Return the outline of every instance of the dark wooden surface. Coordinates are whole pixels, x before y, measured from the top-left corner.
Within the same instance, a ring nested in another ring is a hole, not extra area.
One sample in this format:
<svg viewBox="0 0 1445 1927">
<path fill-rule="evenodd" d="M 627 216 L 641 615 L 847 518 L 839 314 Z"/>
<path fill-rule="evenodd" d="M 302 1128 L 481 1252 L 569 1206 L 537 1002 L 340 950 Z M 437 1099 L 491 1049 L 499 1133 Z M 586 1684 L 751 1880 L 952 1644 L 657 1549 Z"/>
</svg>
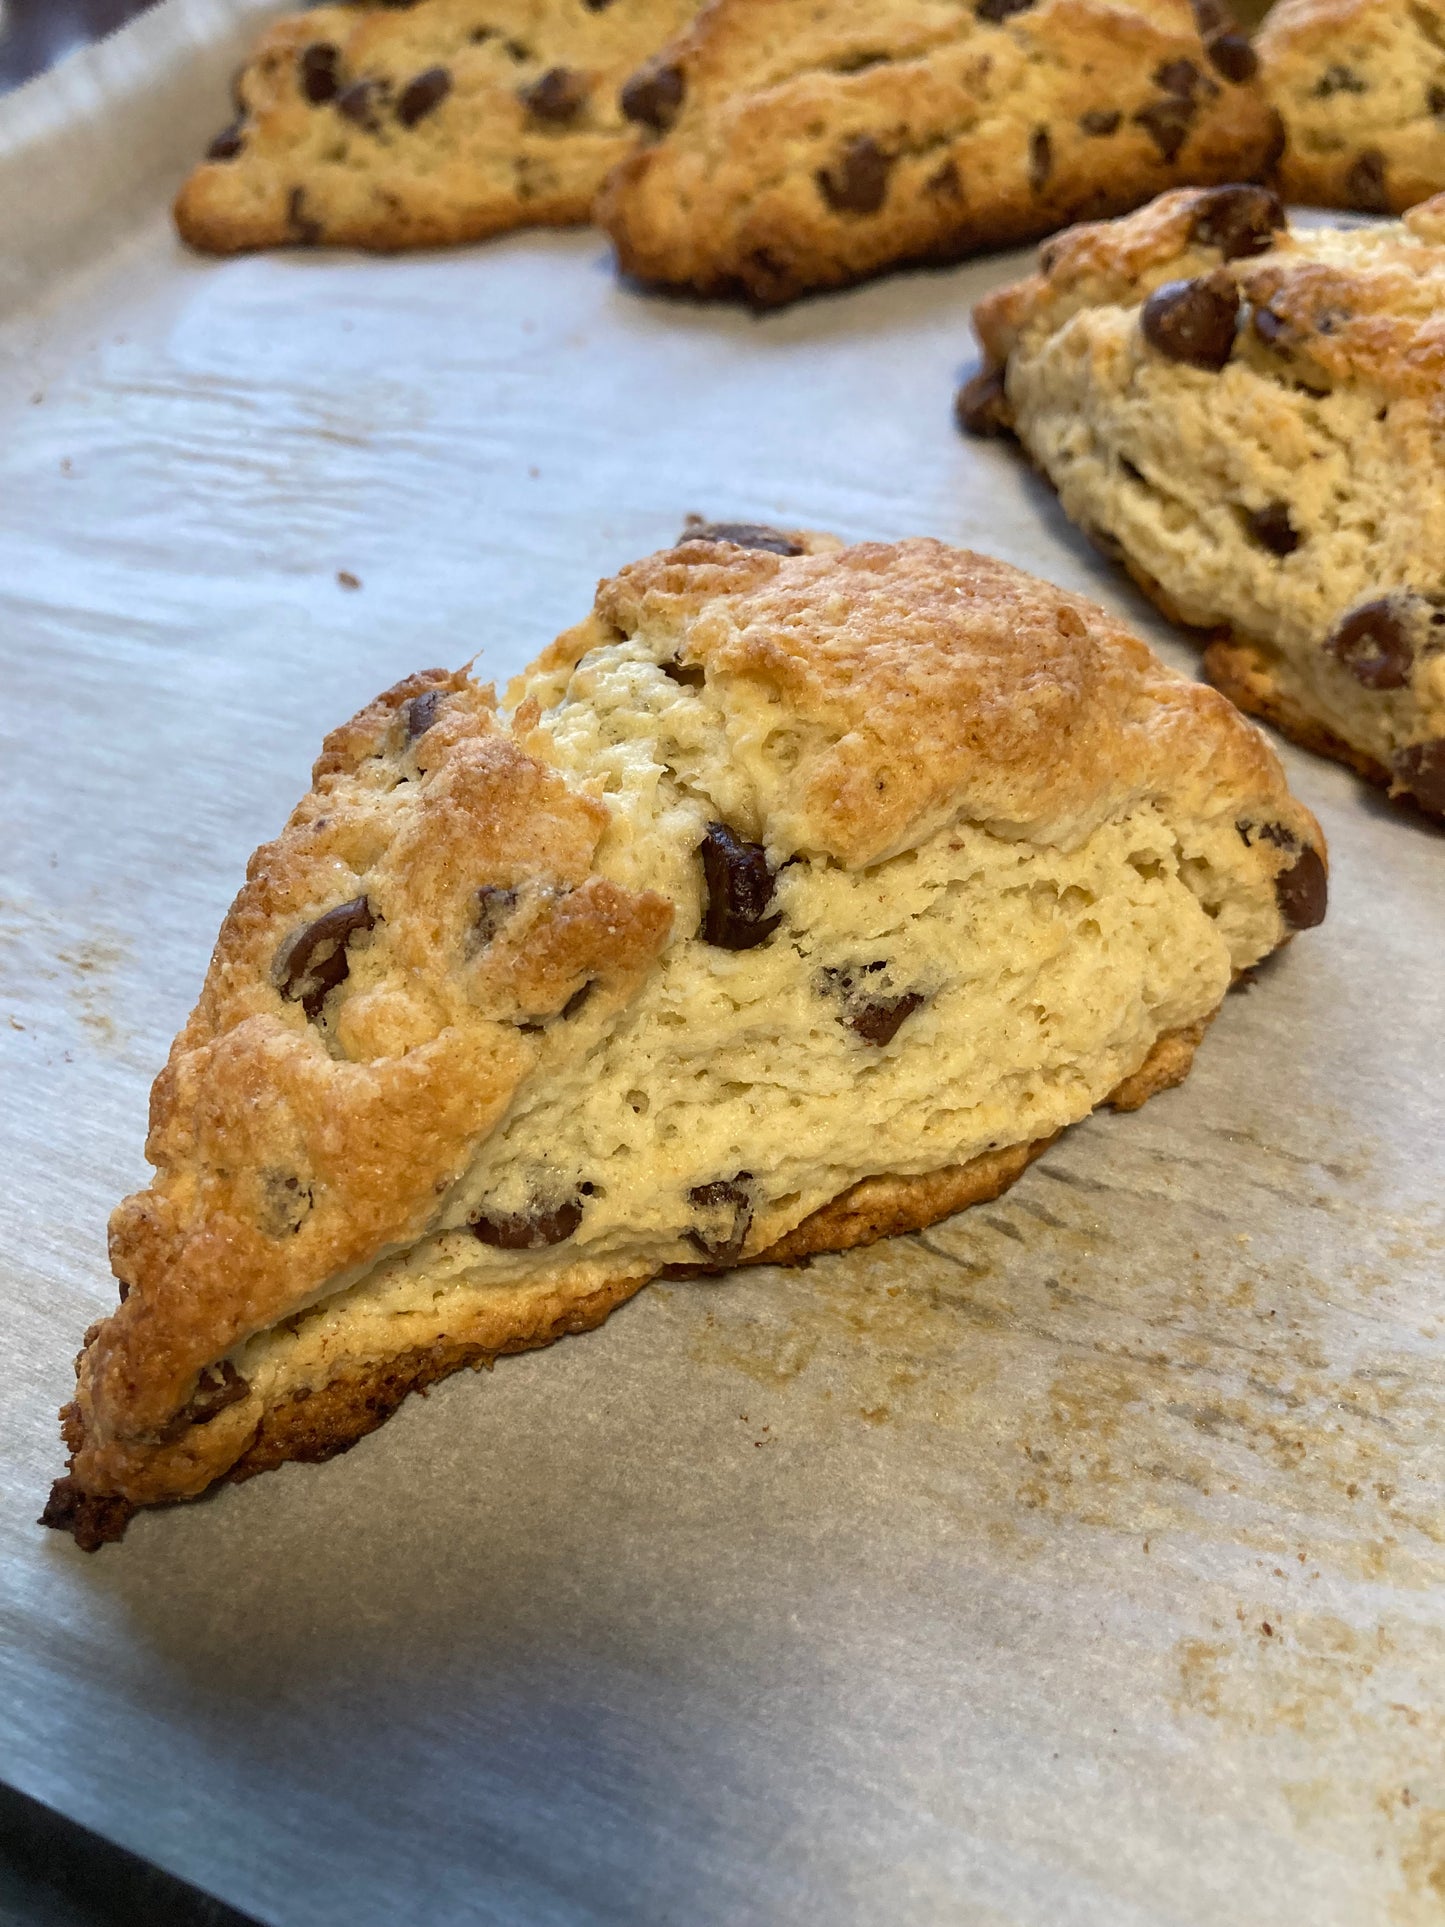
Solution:
<svg viewBox="0 0 1445 1927">
<path fill-rule="evenodd" d="M 12 87 L 49 67 L 72 48 L 98 38 L 145 9 L 153 0 L 4 0 L 0 10 L 0 89 Z"/>
</svg>

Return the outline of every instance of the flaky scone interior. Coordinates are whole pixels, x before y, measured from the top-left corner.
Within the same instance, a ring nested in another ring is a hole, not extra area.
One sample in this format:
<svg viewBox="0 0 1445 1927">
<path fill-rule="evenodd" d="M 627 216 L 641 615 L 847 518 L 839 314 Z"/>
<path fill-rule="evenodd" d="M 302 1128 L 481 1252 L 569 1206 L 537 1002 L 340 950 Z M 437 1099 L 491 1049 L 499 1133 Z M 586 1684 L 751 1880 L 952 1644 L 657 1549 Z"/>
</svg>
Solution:
<svg viewBox="0 0 1445 1927">
<path fill-rule="evenodd" d="M 1324 842 L 1261 734 L 1215 692 L 1176 676 L 1103 610 L 1000 563 L 928 540 L 840 547 L 829 539 L 737 525 L 703 530 L 601 583 L 593 612 L 514 684 L 504 709 L 466 673 L 429 672 L 395 688 L 328 739 L 307 795 L 276 842 L 259 851 L 222 931 L 201 999 L 155 1087 L 148 1152 L 156 1180 L 115 1212 L 110 1245 L 123 1303 L 89 1333 L 65 1427 L 73 1459 L 49 1512 L 87 1545 L 117 1535 L 135 1506 L 196 1495 L 217 1479 L 342 1449 L 436 1376 L 593 1325 L 650 1278 L 833 1249 L 925 1223 L 1004 1187 L 1054 1135 L 1109 1098 L 1128 1108 L 1179 1077 L 1233 977 L 1324 913 Z"/>
<path fill-rule="evenodd" d="M 1234 700 L 1436 815 L 1445 813 L 1445 426 L 1445 195 L 1392 222 L 1351 229 L 1292 225 L 1272 193 L 1241 185 L 1168 194 L 1126 219 L 1074 228 L 1041 248 L 1039 273 L 984 297 L 973 316 L 988 366 L 960 397 L 960 417 L 971 430 L 1011 429 L 1058 492 L 1064 510 L 1176 620 L 1214 634 L 1204 661 L 1209 674 Z"/>
</svg>

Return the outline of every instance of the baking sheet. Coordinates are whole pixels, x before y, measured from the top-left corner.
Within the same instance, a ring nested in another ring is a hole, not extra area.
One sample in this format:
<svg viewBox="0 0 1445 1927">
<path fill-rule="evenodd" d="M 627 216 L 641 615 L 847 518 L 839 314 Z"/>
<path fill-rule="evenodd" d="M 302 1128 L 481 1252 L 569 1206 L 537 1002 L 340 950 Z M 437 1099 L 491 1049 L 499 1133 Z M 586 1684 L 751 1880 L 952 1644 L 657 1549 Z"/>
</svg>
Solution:
<svg viewBox="0 0 1445 1927">
<path fill-rule="evenodd" d="M 529 236 L 433 258 L 276 257 L 217 264 L 184 256 L 167 231 L 164 196 L 224 106 L 225 78 L 258 8 L 168 4 L 0 109 L 7 318 L 0 326 L 0 794 L 0 1291 L 0 1774 L 267 1922 L 949 1922 L 951 1927 L 1414 1927 L 1445 1919 L 1445 1463 L 1440 1172 L 1445 842 L 1312 757 L 1284 752 L 1335 853 L 1332 916 L 1227 1003 L 1184 1089 L 1076 1129 L 1003 1200 L 869 1253 L 647 1291 L 596 1334 L 447 1383 L 330 1467 L 285 1469 L 194 1507 L 145 1518 L 93 1560 L 32 1523 L 59 1457 L 54 1418 L 82 1330 L 113 1302 L 103 1235 L 110 1204 L 141 1180 L 146 1087 L 191 1001 L 245 858 L 297 798 L 321 733 L 403 672 L 480 653 L 499 680 L 587 608 L 596 576 L 673 538 L 687 512 L 973 543 L 1124 610 L 1181 666 L 1191 655 L 1079 541 L 1006 448 L 961 442 L 948 419 L 972 301 L 1024 257 L 892 280 L 764 319 L 642 299 L 616 285 L 597 235 Z"/>
</svg>

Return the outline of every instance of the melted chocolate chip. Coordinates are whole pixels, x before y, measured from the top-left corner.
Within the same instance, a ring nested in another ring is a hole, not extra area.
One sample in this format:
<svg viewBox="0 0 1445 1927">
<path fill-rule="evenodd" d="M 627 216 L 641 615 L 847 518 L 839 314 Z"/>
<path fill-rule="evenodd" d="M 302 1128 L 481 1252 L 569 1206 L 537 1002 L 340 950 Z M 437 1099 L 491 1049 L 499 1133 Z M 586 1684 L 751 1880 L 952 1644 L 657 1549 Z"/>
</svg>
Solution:
<svg viewBox="0 0 1445 1927">
<path fill-rule="evenodd" d="M 858 135 L 847 142 L 837 159 L 827 168 L 817 171 L 816 179 L 824 200 L 837 212 L 865 215 L 877 212 L 883 205 L 893 161 L 870 135 Z"/>
<path fill-rule="evenodd" d="M 1346 615 L 1335 627 L 1324 647 L 1363 686 L 1372 690 L 1390 690 L 1405 687 L 1410 680 L 1415 656 L 1399 606 L 1392 598 L 1380 598 L 1363 604 Z"/>
<path fill-rule="evenodd" d="M 492 1247 L 509 1250 L 539 1249 L 564 1242 L 574 1234 L 581 1222 L 584 1208 L 581 1197 L 574 1197 L 549 1210 L 534 1210 L 526 1214 L 489 1216 L 482 1214 L 470 1222 L 470 1228 L 479 1241 Z"/>
<path fill-rule="evenodd" d="M 786 533 L 767 525 L 720 522 L 690 522 L 681 535 L 679 541 L 719 541 L 746 548 L 767 551 L 786 556 L 797 556 L 804 552 L 802 546 Z"/>
<path fill-rule="evenodd" d="M 1256 511 L 1247 512 L 1245 518 L 1250 533 L 1258 543 L 1276 556 L 1283 557 L 1291 554 L 1300 546 L 1301 536 L 1292 524 L 1287 504 L 1276 501 Z"/>
<path fill-rule="evenodd" d="M 696 1211 L 707 1214 L 707 1223 L 687 1231 L 688 1240 L 714 1266 L 724 1266 L 733 1263 L 743 1250 L 752 1217 L 752 1199 L 741 1181 L 748 1179 L 749 1173 L 740 1172 L 733 1181 L 720 1180 L 693 1187 L 688 1194 L 689 1202 Z"/>
<path fill-rule="evenodd" d="M 890 1043 L 905 1020 L 926 1002 L 924 996 L 917 992 L 909 992 L 897 997 L 855 1004 L 846 1011 L 843 1021 L 865 1042 L 881 1047 Z"/>
<path fill-rule="evenodd" d="M 1148 297 L 1141 310 L 1141 326 L 1145 339 L 1160 353 L 1173 360 L 1212 371 L 1221 370 L 1230 358 L 1234 342 L 1239 295 L 1229 277 L 1216 274 L 1205 278 L 1165 282 Z"/>
<path fill-rule="evenodd" d="M 320 105 L 332 100 L 339 90 L 339 49 L 330 42 L 314 42 L 303 49 L 298 59 L 298 75 L 301 91 L 309 104 Z"/>
<path fill-rule="evenodd" d="M 1192 60 L 1182 57 L 1161 64 L 1153 74 L 1154 83 L 1165 92 L 1187 99 L 1192 98 L 1203 78 L 1198 68 Z"/>
<path fill-rule="evenodd" d="M 171 1422 L 171 1427 L 178 1431 L 186 1426 L 207 1424 L 230 1406 L 246 1398 L 250 1391 L 249 1383 L 241 1377 L 229 1360 L 224 1359 L 215 1364 L 203 1368 L 198 1378 L 196 1390 Z"/>
<path fill-rule="evenodd" d="M 1256 255 L 1270 248 L 1275 233 L 1287 227 L 1287 218 L 1279 198 L 1266 188 L 1253 185 L 1230 185 L 1211 190 L 1201 196 L 1191 223 L 1190 240 L 1198 246 L 1217 248 L 1226 261 Z"/>
<path fill-rule="evenodd" d="M 1397 784 L 1409 792 L 1419 807 L 1433 814 L 1445 816 L 1445 740 L 1438 739 L 1413 745 L 1397 752 L 1392 760 L 1392 767 Z"/>
<path fill-rule="evenodd" d="M 473 937 L 478 947 L 484 947 L 496 937 L 515 909 L 518 895 L 517 890 L 487 884 L 476 891 L 476 907 Z"/>
<path fill-rule="evenodd" d="M 1284 920 L 1294 931 L 1318 926 L 1325 918 L 1327 906 L 1327 874 L 1321 855 L 1312 848 L 1305 848 L 1293 864 L 1276 877 L 1274 886 L 1277 904 Z"/>
<path fill-rule="evenodd" d="M 375 132 L 379 127 L 379 110 L 386 91 L 384 83 L 374 77 L 356 81 L 336 96 L 333 103 L 337 112 L 354 124 L 368 131 Z"/>
<path fill-rule="evenodd" d="M 1379 150 L 1370 149 L 1361 152 L 1349 169 L 1345 178 L 1345 190 L 1351 206 L 1361 211 L 1384 214 L 1392 211 L 1385 178 L 1385 158 Z"/>
<path fill-rule="evenodd" d="M 536 81 L 519 90 L 519 97 L 533 119 L 555 124 L 570 122 L 582 108 L 588 98 L 589 84 L 586 75 L 561 65 L 547 70 Z"/>
<path fill-rule="evenodd" d="M 1013 433 L 1013 415 L 1007 399 L 1004 368 L 984 368 L 960 387 L 955 398 L 955 417 L 958 427 L 964 432 L 977 437 L 1004 436 Z"/>
<path fill-rule="evenodd" d="M 978 0 L 975 10 L 975 15 L 979 20 L 997 25 L 1012 15 L 1031 9 L 1037 0 Z"/>
<path fill-rule="evenodd" d="M 1132 117 L 1134 123 L 1143 126 L 1165 162 L 1173 162 L 1186 141 L 1198 111 L 1197 104 L 1193 99 L 1172 94 L 1143 108 Z"/>
<path fill-rule="evenodd" d="M 1053 159 L 1051 138 L 1047 129 L 1040 127 L 1034 129 L 1030 137 L 1028 167 L 1028 175 L 1031 191 L 1036 195 L 1042 193 L 1052 175 Z"/>
<path fill-rule="evenodd" d="M 453 86 L 451 72 L 445 66 L 435 66 L 420 73 L 408 82 L 398 98 L 395 109 L 396 118 L 404 127 L 411 128 L 435 110 L 447 97 Z"/>
<path fill-rule="evenodd" d="M 401 712 L 407 740 L 412 743 L 425 734 L 435 725 L 447 692 L 437 689 L 429 689 L 405 702 Z"/>
<path fill-rule="evenodd" d="M 1122 123 L 1122 113 L 1118 110 L 1089 109 L 1079 117 L 1078 125 L 1084 134 L 1093 137 L 1105 137 L 1113 135 Z"/>
<path fill-rule="evenodd" d="M 300 1002 L 308 1019 L 318 1019 L 328 993 L 345 980 L 349 972 L 347 945 L 353 936 L 372 930 L 377 920 L 365 895 L 332 908 L 287 942 L 277 957 L 276 983 L 283 999 Z"/>
<path fill-rule="evenodd" d="M 1241 84 L 1254 77 L 1258 67 L 1258 57 L 1248 38 L 1238 32 L 1225 32 L 1209 38 L 1205 46 L 1206 55 L 1217 72 L 1229 83 Z"/>
<path fill-rule="evenodd" d="M 749 949 L 764 943 L 781 922 L 781 913 L 766 914 L 773 898 L 774 882 L 763 847 L 745 842 L 725 823 L 710 823 L 700 848 L 706 887 L 706 902 L 701 933 L 705 941 L 729 950 Z"/>
<path fill-rule="evenodd" d="M 244 146 L 243 123 L 238 119 L 216 136 L 207 148 L 207 158 L 214 161 L 230 160 L 240 154 Z"/>
<path fill-rule="evenodd" d="M 1325 71 L 1312 90 L 1312 95 L 1317 98 L 1328 98 L 1337 93 L 1363 94 L 1368 91 L 1368 85 L 1355 70 L 1342 63 L 1332 63 Z"/>
<path fill-rule="evenodd" d="M 322 233 L 321 224 L 306 213 L 306 190 L 298 185 L 292 189 L 288 198 L 287 217 L 291 235 L 299 245 L 314 246 L 320 241 Z"/>
<path fill-rule="evenodd" d="M 650 128 L 660 134 L 666 132 L 676 119 L 684 98 L 685 78 L 681 68 L 668 62 L 653 62 L 645 66 L 625 83 L 619 97 L 621 110 L 626 119 Z"/>
</svg>

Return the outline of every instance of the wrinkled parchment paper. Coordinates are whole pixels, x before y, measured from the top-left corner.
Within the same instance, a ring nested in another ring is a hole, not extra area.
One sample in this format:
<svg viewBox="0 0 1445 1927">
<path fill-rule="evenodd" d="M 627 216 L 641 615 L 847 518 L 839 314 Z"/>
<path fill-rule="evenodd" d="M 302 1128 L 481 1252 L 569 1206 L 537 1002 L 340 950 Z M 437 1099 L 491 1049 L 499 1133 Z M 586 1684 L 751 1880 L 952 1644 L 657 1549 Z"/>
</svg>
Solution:
<svg viewBox="0 0 1445 1927">
<path fill-rule="evenodd" d="M 893 280 L 764 319 L 645 300 L 616 286 L 597 235 L 531 236 L 427 259 L 282 256 L 215 264 L 178 249 L 164 207 L 188 160 L 226 115 L 225 80 L 260 9 L 172 0 L 118 39 L 1 105 L 0 632 L 0 1138 L 0 1770 L 19 1787 L 272 1923 L 946 1923 L 951 1927 L 1408 1927 L 1445 1919 L 1445 1508 L 1441 1162 L 1445 841 L 1317 759 L 1285 753 L 1335 852 L 1332 917 L 1227 1004 L 1185 1089 L 1075 1130 L 1001 1202 L 865 1254 L 648 1291 L 596 1334 L 450 1382 L 330 1467 L 285 1469 L 194 1507 L 145 1518 L 93 1560 L 32 1524 L 60 1458 L 54 1423 L 84 1326 L 113 1303 L 103 1236 L 110 1205 L 140 1180 L 147 1087 L 191 1001 L 245 858 L 299 796 L 322 732 L 409 669 L 480 655 L 500 679 L 587 608 L 598 575 L 673 538 L 686 511 L 977 544 L 1128 612 L 1181 665 L 1192 656 L 1073 535 L 1009 450 L 960 442 L 948 417 L 972 300 L 1023 257 Z"/>
</svg>

